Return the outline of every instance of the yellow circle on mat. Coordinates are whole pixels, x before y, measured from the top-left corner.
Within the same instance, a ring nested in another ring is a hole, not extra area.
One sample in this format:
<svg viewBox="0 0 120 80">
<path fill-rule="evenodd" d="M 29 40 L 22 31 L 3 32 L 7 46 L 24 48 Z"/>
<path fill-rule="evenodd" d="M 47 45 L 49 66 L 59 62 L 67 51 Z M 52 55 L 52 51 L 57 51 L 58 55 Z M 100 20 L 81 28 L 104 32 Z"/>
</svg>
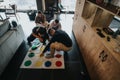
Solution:
<svg viewBox="0 0 120 80">
<path fill-rule="evenodd" d="M 43 62 L 39 61 L 38 60 L 35 64 L 36 67 L 38 67 L 42 66 Z"/>
</svg>

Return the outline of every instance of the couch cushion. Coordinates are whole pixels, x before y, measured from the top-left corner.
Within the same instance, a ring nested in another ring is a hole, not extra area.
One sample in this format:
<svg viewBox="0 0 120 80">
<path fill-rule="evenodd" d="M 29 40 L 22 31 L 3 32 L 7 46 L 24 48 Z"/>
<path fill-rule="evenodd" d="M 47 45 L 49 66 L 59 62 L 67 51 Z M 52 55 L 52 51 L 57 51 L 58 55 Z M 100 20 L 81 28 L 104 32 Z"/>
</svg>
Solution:
<svg viewBox="0 0 120 80">
<path fill-rule="evenodd" d="M 0 46 L 13 34 L 13 31 L 9 31 L 11 30 L 7 31 L 5 35 L 2 37 L 0 37 Z"/>
<path fill-rule="evenodd" d="M 10 26 L 8 25 L 10 25 L 8 20 L 4 20 L 6 21 L 0 21 L 0 37 L 4 35 L 8 30 L 9 28 L 10 30 Z"/>
<path fill-rule="evenodd" d="M 12 58 L 18 48 L 24 39 L 24 33 L 21 25 L 18 25 L 16 28 L 16 30 L 13 29 L 12 31 L 12 29 L 7 31 L 1 38 L 0 36 L 0 76 L 8 64 L 9 62 Z"/>
</svg>

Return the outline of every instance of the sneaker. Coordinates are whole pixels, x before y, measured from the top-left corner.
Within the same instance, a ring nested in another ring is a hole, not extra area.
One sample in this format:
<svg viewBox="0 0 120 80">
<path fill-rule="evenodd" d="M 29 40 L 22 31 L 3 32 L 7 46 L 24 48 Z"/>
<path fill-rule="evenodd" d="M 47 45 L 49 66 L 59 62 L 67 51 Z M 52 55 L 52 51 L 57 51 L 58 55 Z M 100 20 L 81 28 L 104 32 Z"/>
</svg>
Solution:
<svg viewBox="0 0 120 80">
<path fill-rule="evenodd" d="M 54 55 L 50 54 L 46 54 L 46 56 L 44 57 L 49 58 L 54 58 Z"/>
</svg>

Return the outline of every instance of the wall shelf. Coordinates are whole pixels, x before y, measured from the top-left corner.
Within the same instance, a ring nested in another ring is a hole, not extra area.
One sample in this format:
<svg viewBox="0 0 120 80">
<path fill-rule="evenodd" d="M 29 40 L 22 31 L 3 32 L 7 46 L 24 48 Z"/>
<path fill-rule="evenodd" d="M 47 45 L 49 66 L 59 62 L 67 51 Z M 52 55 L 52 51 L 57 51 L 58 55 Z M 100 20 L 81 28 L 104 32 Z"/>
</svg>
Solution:
<svg viewBox="0 0 120 80">
<path fill-rule="evenodd" d="M 109 4 L 106 5 L 105 3 L 97 4 L 95 0 L 87 0 L 87 2 L 88 2 L 95 5 L 95 6 L 107 11 L 112 14 L 115 15 L 117 15 L 118 9 L 117 8 L 119 7 Z"/>
</svg>

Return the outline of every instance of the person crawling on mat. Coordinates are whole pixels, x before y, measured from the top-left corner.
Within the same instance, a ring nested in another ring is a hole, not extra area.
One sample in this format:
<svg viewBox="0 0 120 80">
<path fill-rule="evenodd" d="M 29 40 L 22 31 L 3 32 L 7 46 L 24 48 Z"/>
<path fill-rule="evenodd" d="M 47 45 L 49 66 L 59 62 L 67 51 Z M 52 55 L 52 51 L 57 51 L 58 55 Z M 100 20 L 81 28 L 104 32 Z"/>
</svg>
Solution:
<svg viewBox="0 0 120 80">
<path fill-rule="evenodd" d="M 49 40 L 49 37 L 45 28 L 41 27 L 34 27 L 32 30 L 32 34 L 31 32 L 30 37 L 29 35 L 27 39 L 29 46 L 33 40 L 37 38 L 39 39 L 39 41 L 43 43 L 44 46 L 46 44 L 46 40 Z"/>
<path fill-rule="evenodd" d="M 71 39 L 65 31 L 61 30 L 55 30 L 51 28 L 48 30 L 48 34 L 51 36 L 51 40 L 50 41 L 43 51 L 40 55 L 40 57 L 44 56 L 44 54 L 49 48 L 50 50 L 50 55 L 49 55 L 45 57 L 52 58 L 54 57 L 55 50 L 60 51 L 68 51 L 72 49 L 72 40 Z"/>
</svg>

